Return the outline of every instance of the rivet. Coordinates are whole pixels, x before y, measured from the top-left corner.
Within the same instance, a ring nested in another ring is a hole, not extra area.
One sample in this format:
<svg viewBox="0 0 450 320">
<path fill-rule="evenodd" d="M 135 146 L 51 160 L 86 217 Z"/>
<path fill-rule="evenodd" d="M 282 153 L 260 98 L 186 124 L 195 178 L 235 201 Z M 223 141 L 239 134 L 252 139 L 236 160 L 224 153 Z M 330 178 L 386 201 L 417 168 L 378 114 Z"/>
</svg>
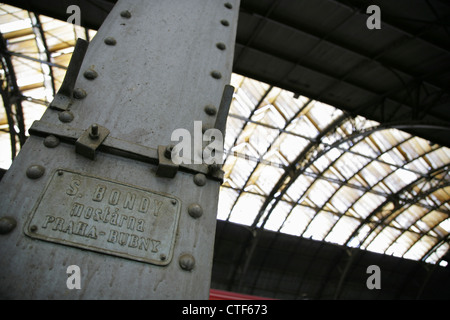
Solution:
<svg viewBox="0 0 450 320">
<path fill-rule="evenodd" d="M 229 22 L 226 20 L 222 20 L 220 21 L 222 25 L 228 27 L 229 26 Z"/>
<path fill-rule="evenodd" d="M 120 15 L 121 17 L 129 19 L 130 17 L 131 19 L 131 15 L 130 11 L 126 10 L 125 10 L 121 12 Z"/>
<path fill-rule="evenodd" d="M 43 144 L 48 148 L 54 148 L 58 146 L 60 142 L 59 138 L 53 135 L 50 135 L 45 138 Z"/>
<path fill-rule="evenodd" d="M 30 231 L 32 232 L 36 232 L 38 228 L 36 225 L 32 225 L 31 227 L 30 225 Z"/>
<path fill-rule="evenodd" d="M 179 264 L 182 269 L 186 271 L 190 271 L 194 268 L 195 262 L 195 260 L 193 256 L 189 254 L 183 254 L 179 259 Z"/>
<path fill-rule="evenodd" d="M 11 217 L 1 217 L 0 220 L 0 234 L 4 235 L 9 233 L 16 227 L 17 223 L 15 219 Z"/>
<path fill-rule="evenodd" d="M 104 39 L 104 43 L 111 46 L 115 46 L 117 42 L 115 38 L 111 37 L 108 37 Z"/>
<path fill-rule="evenodd" d="M 89 135 L 90 138 L 95 140 L 99 138 L 99 133 L 98 129 L 99 129 L 97 124 L 93 124 L 92 126 L 91 124 Z"/>
<path fill-rule="evenodd" d="M 222 78 L 222 74 L 218 71 L 215 70 L 211 72 L 211 76 L 216 79 L 220 79 Z"/>
<path fill-rule="evenodd" d="M 212 116 L 216 115 L 217 111 L 217 108 L 213 105 L 206 105 L 204 109 L 205 113 L 211 116 Z"/>
<path fill-rule="evenodd" d="M 72 112 L 68 111 L 63 111 L 59 113 L 58 117 L 61 122 L 67 123 L 71 122 L 74 118 L 74 116 Z"/>
<path fill-rule="evenodd" d="M 93 80 L 97 78 L 98 77 L 98 73 L 94 70 L 91 68 L 89 68 L 89 69 L 85 71 L 83 75 L 84 75 L 85 78 L 89 80 Z"/>
<path fill-rule="evenodd" d="M 226 49 L 226 45 L 224 43 L 220 42 L 216 44 L 216 47 L 221 50 L 225 50 Z"/>
<path fill-rule="evenodd" d="M 175 205 L 177 204 L 177 201 L 174 199 L 172 199 L 171 202 L 174 206 Z"/>
<path fill-rule="evenodd" d="M 160 260 L 163 261 L 167 260 L 166 259 L 166 255 L 165 254 L 161 254 L 160 256 Z"/>
<path fill-rule="evenodd" d="M 203 215 L 203 211 L 202 207 L 198 204 L 190 204 L 188 208 L 188 212 L 190 216 L 196 219 L 202 216 Z"/>
<path fill-rule="evenodd" d="M 39 165 L 32 165 L 28 167 L 26 173 L 27 177 L 31 179 L 37 179 L 41 177 L 45 172 L 45 168 L 43 166 Z"/>
<path fill-rule="evenodd" d="M 204 186 L 206 183 L 206 176 L 203 174 L 199 173 L 194 176 L 194 183 L 199 186 Z"/>
<path fill-rule="evenodd" d="M 223 5 L 228 9 L 232 9 L 233 7 L 231 3 L 228 2 Z"/>
<path fill-rule="evenodd" d="M 222 164 L 214 163 L 209 165 L 208 166 L 208 172 L 211 174 L 213 174 L 218 171 L 221 170 L 222 166 Z"/>
<path fill-rule="evenodd" d="M 86 91 L 80 88 L 76 88 L 75 90 L 74 88 L 73 97 L 76 99 L 84 99 L 87 95 Z"/>
</svg>

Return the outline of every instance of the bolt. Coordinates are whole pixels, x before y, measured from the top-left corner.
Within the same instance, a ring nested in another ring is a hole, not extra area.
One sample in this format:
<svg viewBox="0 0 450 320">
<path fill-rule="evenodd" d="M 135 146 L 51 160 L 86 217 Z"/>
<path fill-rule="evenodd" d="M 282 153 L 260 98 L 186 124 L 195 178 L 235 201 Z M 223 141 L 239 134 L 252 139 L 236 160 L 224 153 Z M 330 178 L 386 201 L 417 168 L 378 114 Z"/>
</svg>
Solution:
<svg viewBox="0 0 450 320">
<path fill-rule="evenodd" d="M 4 235 L 9 233 L 16 227 L 17 223 L 15 219 L 11 217 L 1 217 L 0 220 L 0 234 Z"/>
<path fill-rule="evenodd" d="M 98 74 L 92 67 L 90 68 L 83 73 L 85 74 L 83 74 L 85 78 L 89 80 L 93 80 L 97 78 L 98 76 Z"/>
<path fill-rule="evenodd" d="M 127 19 L 131 18 L 132 15 L 131 15 L 130 11 L 126 10 L 125 10 L 121 12 L 120 15 L 122 17 Z"/>
<path fill-rule="evenodd" d="M 222 20 L 220 21 L 222 25 L 228 27 L 230 25 L 228 21 L 226 20 Z"/>
<path fill-rule="evenodd" d="M 60 142 L 60 141 L 57 137 L 53 135 L 48 135 L 44 140 L 44 145 L 48 148 L 54 148 L 58 146 Z"/>
<path fill-rule="evenodd" d="M 89 137 L 94 140 L 99 138 L 99 129 L 97 124 L 93 124 L 92 126 L 91 124 L 90 130 Z"/>
<path fill-rule="evenodd" d="M 80 88 L 76 88 L 75 90 L 74 88 L 73 97 L 76 99 L 84 99 L 87 95 L 86 91 Z"/>
<path fill-rule="evenodd" d="M 164 155 L 167 159 L 171 159 L 172 157 L 172 153 L 174 146 L 172 145 L 168 145 L 170 146 L 166 146 L 165 150 Z"/>
<path fill-rule="evenodd" d="M 115 46 L 117 42 L 115 38 L 111 37 L 108 37 L 104 39 L 104 43 L 111 46 Z"/>
<path fill-rule="evenodd" d="M 223 5 L 228 9 L 232 9 L 233 7 L 231 3 L 228 2 Z"/>
<path fill-rule="evenodd" d="M 32 165 L 28 167 L 26 173 L 27 177 L 31 179 L 37 179 L 41 177 L 42 177 L 45 172 L 45 168 L 43 166 L 39 165 Z"/>
<path fill-rule="evenodd" d="M 194 183 L 199 186 L 204 186 L 206 183 L 206 176 L 203 174 L 199 173 L 194 176 Z"/>
<path fill-rule="evenodd" d="M 188 208 L 188 212 L 190 216 L 196 219 L 202 216 L 203 215 L 203 211 L 202 207 L 198 204 L 190 204 Z"/>
<path fill-rule="evenodd" d="M 68 123 L 72 121 L 73 121 L 74 117 L 73 113 L 69 111 L 63 111 L 59 113 L 58 117 L 60 121 L 64 123 Z"/>
<path fill-rule="evenodd" d="M 182 269 L 186 271 L 190 271 L 194 268 L 195 262 L 195 260 L 193 256 L 189 254 L 183 254 L 179 259 L 179 264 Z"/>
<path fill-rule="evenodd" d="M 221 50 L 225 50 L 226 49 L 226 45 L 224 43 L 220 42 L 216 44 L 216 47 Z"/>
<path fill-rule="evenodd" d="M 220 79 L 222 78 L 222 74 L 218 71 L 215 70 L 211 72 L 211 76 L 216 79 Z"/>
</svg>

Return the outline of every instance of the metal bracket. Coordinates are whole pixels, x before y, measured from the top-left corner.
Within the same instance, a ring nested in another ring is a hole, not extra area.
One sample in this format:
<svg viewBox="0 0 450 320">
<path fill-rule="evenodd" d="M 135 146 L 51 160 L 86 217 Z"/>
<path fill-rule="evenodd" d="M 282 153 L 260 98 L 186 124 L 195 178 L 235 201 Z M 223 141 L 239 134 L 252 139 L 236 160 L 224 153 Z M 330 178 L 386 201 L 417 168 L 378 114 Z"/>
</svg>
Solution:
<svg viewBox="0 0 450 320">
<path fill-rule="evenodd" d="M 84 58 L 86 52 L 88 47 L 88 41 L 81 39 L 77 39 L 77 40 L 65 77 L 61 86 L 58 92 L 55 96 L 49 107 L 57 110 L 64 111 L 68 110 L 73 101 L 73 94 L 76 80 Z"/>
<path fill-rule="evenodd" d="M 94 123 L 89 129 L 85 130 L 75 143 L 75 151 L 80 154 L 94 161 L 97 148 L 102 144 L 105 139 L 106 139 L 110 132 L 107 128 L 100 126 Z"/>
<path fill-rule="evenodd" d="M 164 176 L 164 168 L 176 166 L 173 162 L 165 157 L 166 147 L 163 146 L 161 153 L 156 149 L 120 139 L 108 135 L 102 142 L 96 141 L 98 145 L 96 149 L 103 152 L 155 165 L 160 164 L 160 173 L 163 172 L 161 176 Z M 78 140 L 80 140 L 81 136 L 87 132 L 87 136 L 83 139 L 89 139 L 89 130 L 84 130 L 63 125 L 59 125 L 42 121 L 35 121 L 29 129 L 29 134 L 36 136 L 45 137 L 52 135 L 56 137 L 62 141 L 73 145 Z M 211 167 L 205 164 L 182 164 L 178 166 L 177 170 L 187 173 L 194 174 L 201 173 L 213 180 L 223 183 L 223 172 L 220 165 L 214 165 Z M 102 127 L 99 126 L 99 132 Z M 175 168 L 169 169 L 175 171 Z"/>
<path fill-rule="evenodd" d="M 218 164 L 213 164 L 208 166 L 208 176 L 209 176 L 219 181 L 222 185 L 224 180 L 224 176 L 225 172 L 222 169 L 222 165 Z"/>
<path fill-rule="evenodd" d="M 156 175 L 161 177 L 174 178 L 179 168 L 179 166 L 174 164 L 173 162 L 170 158 L 170 154 L 171 150 L 170 146 L 158 146 L 158 159 L 159 161 L 158 166 L 156 171 Z"/>
<path fill-rule="evenodd" d="M 228 115 L 229 113 L 230 106 L 232 101 L 235 88 L 233 86 L 229 85 L 225 85 L 222 96 L 216 120 L 214 127 L 222 132 L 223 137 L 225 137 L 226 124 Z"/>
</svg>

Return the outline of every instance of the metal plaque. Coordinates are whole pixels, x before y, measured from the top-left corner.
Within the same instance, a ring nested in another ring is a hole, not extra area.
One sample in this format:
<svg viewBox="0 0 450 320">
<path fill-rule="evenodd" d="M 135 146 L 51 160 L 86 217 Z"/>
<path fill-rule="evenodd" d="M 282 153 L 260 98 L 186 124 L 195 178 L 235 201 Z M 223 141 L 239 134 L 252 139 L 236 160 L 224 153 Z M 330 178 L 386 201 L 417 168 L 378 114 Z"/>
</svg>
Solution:
<svg viewBox="0 0 450 320">
<path fill-rule="evenodd" d="M 180 201 L 176 198 L 141 188 L 101 178 L 74 172 L 63 169 L 59 169 L 54 172 L 47 186 L 41 195 L 26 224 L 24 232 L 30 237 L 135 260 L 158 265 L 168 265 L 172 258 L 181 205 Z"/>
</svg>

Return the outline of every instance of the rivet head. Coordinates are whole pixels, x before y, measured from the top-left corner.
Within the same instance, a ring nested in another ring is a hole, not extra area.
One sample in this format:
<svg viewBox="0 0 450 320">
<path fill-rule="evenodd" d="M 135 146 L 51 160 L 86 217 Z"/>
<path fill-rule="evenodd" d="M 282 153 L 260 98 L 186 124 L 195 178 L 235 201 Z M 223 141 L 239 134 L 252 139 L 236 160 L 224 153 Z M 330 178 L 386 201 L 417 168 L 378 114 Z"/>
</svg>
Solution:
<svg viewBox="0 0 450 320">
<path fill-rule="evenodd" d="M 36 232 L 38 228 L 36 225 L 32 225 L 32 227 L 31 225 L 29 230 L 32 232 Z"/>
<path fill-rule="evenodd" d="M 198 204 L 190 204 L 188 208 L 188 212 L 191 217 L 196 219 L 201 217 L 203 215 L 203 211 L 202 207 Z"/>
<path fill-rule="evenodd" d="M 121 12 L 120 15 L 121 17 L 129 19 L 129 17 L 130 19 L 132 15 L 131 15 L 130 11 L 126 10 L 125 10 Z"/>
<path fill-rule="evenodd" d="M 86 91 L 80 88 L 75 88 L 77 89 L 74 89 L 73 93 L 73 97 L 76 99 L 84 99 L 87 95 Z"/>
<path fill-rule="evenodd" d="M 226 20 L 221 20 L 221 24 L 224 26 L 228 27 L 230 25 L 228 21 Z"/>
<path fill-rule="evenodd" d="M 5 216 L 0 218 L 0 234 L 4 235 L 9 233 L 16 227 L 17 223 L 15 219 L 14 218 Z"/>
<path fill-rule="evenodd" d="M 224 50 L 226 49 L 226 45 L 224 43 L 220 42 L 216 44 L 216 47 L 220 50 Z"/>
<path fill-rule="evenodd" d="M 206 105 L 204 109 L 205 113 L 211 116 L 212 116 L 216 115 L 217 111 L 217 108 L 213 105 Z"/>
<path fill-rule="evenodd" d="M 98 73 L 94 70 L 91 68 L 90 68 L 83 73 L 83 74 L 85 78 L 89 80 L 93 80 L 97 78 L 98 77 Z"/>
<path fill-rule="evenodd" d="M 42 177 L 45 172 L 45 168 L 43 166 L 39 165 L 32 165 L 27 168 L 26 173 L 27 177 L 31 179 L 37 179 L 41 177 Z"/>
<path fill-rule="evenodd" d="M 190 271 L 194 268 L 195 264 L 195 260 L 193 256 L 189 254 L 184 254 L 179 257 L 179 264 L 182 269 L 186 271 Z"/>
<path fill-rule="evenodd" d="M 108 37 L 104 39 L 104 43 L 110 46 L 115 46 L 117 43 L 116 39 L 112 37 Z"/>
<path fill-rule="evenodd" d="M 59 113 L 58 117 L 61 122 L 68 123 L 72 121 L 73 121 L 74 117 L 73 113 L 69 111 L 63 111 Z"/>
<path fill-rule="evenodd" d="M 203 174 L 199 173 L 194 176 L 194 183 L 199 186 L 204 186 L 206 183 L 206 176 Z"/>
<path fill-rule="evenodd" d="M 231 3 L 228 2 L 223 5 L 228 9 L 232 9 L 233 7 Z"/>
<path fill-rule="evenodd" d="M 218 71 L 215 70 L 211 72 L 211 76 L 215 79 L 220 79 L 222 78 L 222 74 Z"/>
<path fill-rule="evenodd" d="M 48 148 L 53 148 L 57 147 L 60 143 L 60 139 L 53 135 L 48 135 L 44 140 L 44 145 Z"/>
</svg>

